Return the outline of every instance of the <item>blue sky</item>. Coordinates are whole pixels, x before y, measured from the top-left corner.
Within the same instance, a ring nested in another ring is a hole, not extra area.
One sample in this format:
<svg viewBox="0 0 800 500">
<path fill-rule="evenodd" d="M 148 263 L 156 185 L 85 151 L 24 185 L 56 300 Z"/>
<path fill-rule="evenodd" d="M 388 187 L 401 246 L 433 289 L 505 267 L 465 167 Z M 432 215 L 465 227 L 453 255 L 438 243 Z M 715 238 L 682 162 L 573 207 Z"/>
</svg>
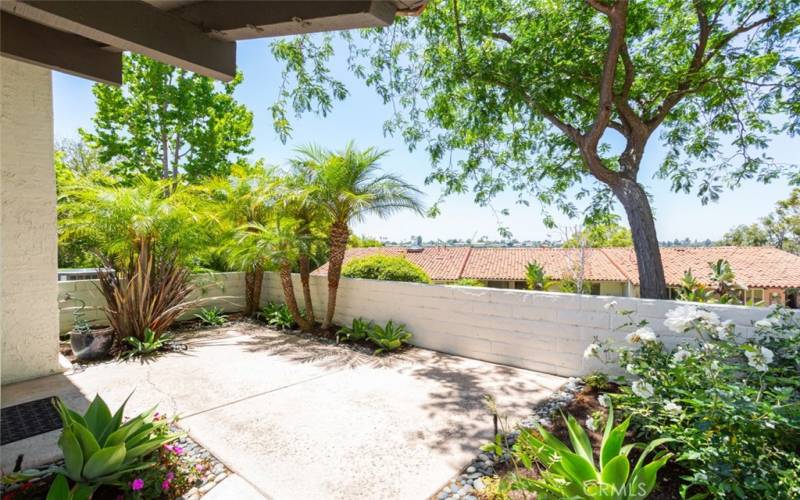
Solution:
<svg viewBox="0 0 800 500">
<path fill-rule="evenodd" d="M 353 139 L 360 147 L 372 146 L 393 151 L 382 164 L 384 169 L 400 174 L 423 189 L 428 204 L 438 199 L 441 187 L 437 185 L 424 186 L 423 182 L 430 169 L 430 162 L 424 150 L 409 153 L 401 138 L 383 137 L 382 126 L 391 111 L 376 94 L 347 72 L 342 50 L 332 69 L 335 75 L 347 83 L 351 95 L 344 101 L 336 104 L 332 113 L 325 118 L 309 114 L 293 121 L 294 135 L 284 146 L 274 132 L 268 107 L 277 97 L 281 66 L 272 57 L 264 39 L 238 43 L 238 67 L 244 74 L 244 83 L 237 89 L 236 97 L 254 112 L 254 158 L 265 158 L 269 163 L 280 164 L 292 156 L 294 147 L 312 142 L 336 149 Z M 791 189 L 783 179 L 768 185 L 750 181 L 737 190 L 724 192 L 720 201 L 703 206 L 694 195 L 671 193 L 668 182 L 651 178 L 663 153 L 658 145 L 651 143 L 644 158 L 640 179 L 652 195 L 659 239 L 663 241 L 678 238 L 717 239 L 732 226 L 753 222 L 773 209 L 774 202 L 787 196 Z M 492 208 L 477 206 L 469 195 L 448 198 L 441 207 L 441 215 L 433 219 L 407 214 L 399 214 L 387 220 L 371 219 L 354 227 L 357 233 L 398 240 L 421 234 L 425 239 L 476 238 L 483 236 L 496 240 L 498 223 Z M 90 129 L 95 108 L 90 81 L 53 72 L 55 131 L 56 139 L 77 137 L 78 127 Z M 511 216 L 503 218 L 503 224 L 510 228 L 515 238 L 522 240 L 560 239 L 560 231 L 547 229 L 542 222 L 542 208 L 534 203 L 529 208 L 514 204 L 516 195 L 509 193 L 497 198 L 493 204 L 496 209 L 511 208 Z M 769 153 L 779 162 L 795 162 L 799 144 L 797 138 L 779 137 L 774 140 Z M 578 222 L 557 216 L 558 225 L 572 225 Z"/>
</svg>

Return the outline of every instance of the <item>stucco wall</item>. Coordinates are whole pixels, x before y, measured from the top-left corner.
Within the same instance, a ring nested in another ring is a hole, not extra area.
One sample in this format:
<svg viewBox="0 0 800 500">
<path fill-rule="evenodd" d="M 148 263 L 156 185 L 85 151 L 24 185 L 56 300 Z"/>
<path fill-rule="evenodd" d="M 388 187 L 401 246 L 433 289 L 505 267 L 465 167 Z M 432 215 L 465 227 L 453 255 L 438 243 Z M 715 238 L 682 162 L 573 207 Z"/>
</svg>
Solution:
<svg viewBox="0 0 800 500">
<path fill-rule="evenodd" d="M 586 374 L 600 367 L 598 360 L 583 360 L 583 351 L 595 337 L 622 340 L 627 332 L 614 330 L 626 320 L 614 312 L 606 310 L 603 306 L 613 300 L 617 302 L 616 310 L 635 310 L 634 320 L 647 319 L 655 331 L 669 344 L 675 344 L 680 338 L 663 327 L 664 314 L 681 303 L 629 298 L 496 289 L 347 279 L 342 279 L 337 304 L 336 321 L 341 324 L 350 323 L 355 316 L 382 322 L 392 319 L 406 324 L 414 334 L 413 343 L 422 347 L 478 359 L 566 376 Z M 231 310 L 242 309 L 245 280 L 240 272 L 197 277 L 205 286 L 199 296 L 210 298 L 201 305 L 216 305 Z M 724 319 L 732 319 L 744 333 L 752 332 L 752 322 L 765 317 L 768 309 L 739 306 L 702 305 L 716 312 Z M 102 302 L 91 281 L 60 282 L 61 293 L 71 290 L 74 295 L 84 297 L 99 306 Z M 262 302 L 284 300 L 278 276 L 267 272 L 264 280 Z M 327 293 L 326 278 L 313 276 L 312 282 L 314 305 L 318 318 L 324 313 Z M 70 308 L 65 306 L 62 310 L 62 331 L 68 330 L 71 324 Z M 302 296 L 299 279 L 295 277 L 296 294 L 302 307 Z"/>
<path fill-rule="evenodd" d="M 47 70 L 0 56 L 0 115 L 0 336 L 2 340 L 2 384 L 27 379 L 59 371 L 58 344 L 58 311 L 56 301 L 57 246 L 55 176 L 53 166 L 53 129 L 51 73 Z"/>
</svg>

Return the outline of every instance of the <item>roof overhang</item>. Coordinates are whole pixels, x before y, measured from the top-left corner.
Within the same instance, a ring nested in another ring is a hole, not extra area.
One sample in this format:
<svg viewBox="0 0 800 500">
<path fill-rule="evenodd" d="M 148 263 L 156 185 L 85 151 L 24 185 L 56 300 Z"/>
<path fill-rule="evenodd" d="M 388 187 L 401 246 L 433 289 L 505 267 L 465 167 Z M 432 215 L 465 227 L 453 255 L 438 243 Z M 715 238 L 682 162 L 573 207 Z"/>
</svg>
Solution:
<svg viewBox="0 0 800 500">
<path fill-rule="evenodd" d="M 237 1 L 153 0 L 86 1 L 0 0 L 1 41 L 0 52 L 9 57 L 106 83 L 121 84 L 121 52 L 128 51 L 139 53 L 168 64 L 223 81 L 230 81 L 236 73 L 236 40 L 350 29 L 389 26 L 396 16 L 418 13 L 428 0 Z"/>
</svg>

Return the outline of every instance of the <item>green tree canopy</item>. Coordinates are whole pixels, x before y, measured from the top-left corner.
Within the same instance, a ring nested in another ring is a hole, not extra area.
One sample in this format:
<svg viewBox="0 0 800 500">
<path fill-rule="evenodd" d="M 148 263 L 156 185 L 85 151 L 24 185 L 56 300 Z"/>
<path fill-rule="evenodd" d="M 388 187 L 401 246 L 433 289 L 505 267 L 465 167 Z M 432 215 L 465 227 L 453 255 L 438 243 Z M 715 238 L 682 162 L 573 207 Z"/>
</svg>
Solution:
<svg viewBox="0 0 800 500">
<path fill-rule="evenodd" d="M 614 247 L 628 247 L 633 245 L 631 231 L 627 228 L 615 222 L 599 222 L 601 223 L 591 224 L 583 228 L 579 234 L 575 234 L 565 241 L 563 247 L 576 248 L 580 246 L 582 239 L 585 243 L 585 246 L 591 248 Z"/>
<path fill-rule="evenodd" d="M 758 223 L 737 226 L 725 234 L 720 242 L 725 245 L 746 246 L 773 246 L 793 253 L 800 254 L 800 189 L 794 189 L 787 199 L 778 201 L 774 211 L 761 219 Z"/>
<path fill-rule="evenodd" d="M 120 88 L 97 83 L 93 88 L 98 110 L 93 119 L 95 132 L 80 130 L 84 140 L 99 151 L 99 161 L 113 164 L 112 173 L 128 178 L 142 173 L 152 179 L 174 177 L 184 173 L 191 181 L 208 176 L 227 173 L 233 157 L 249 154 L 252 141 L 252 113 L 234 99 L 233 92 L 242 81 L 240 72 L 230 83 L 220 84 L 208 78 L 169 66 L 136 54 L 125 54 L 123 62 L 123 84 Z"/>
<path fill-rule="evenodd" d="M 523 204 L 535 199 L 574 215 L 580 211 L 574 200 L 586 200 L 590 217 L 607 211 L 616 199 L 625 209 L 637 255 L 642 297 L 666 298 L 667 293 L 650 201 L 640 181 L 640 166 L 647 145 L 655 139 L 667 149 L 657 175 L 670 180 L 674 191 L 696 191 L 703 201 L 715 200 L 724 185 L 733 187 L 749 177 L 768 182 L 783 174 L 800 182 L 799 170 L 776 164 L 766 153 L 770 137 L 784 131 L 792 135 L 800 131 L 800 64 L 797 51 L 800 4 L 795 0 L 597 0 L 554 2 L 549 0 L 488 0 L 482 1 L 432 0 L 418 19 L 401 19 L 389 28 L 364 32 L 365 44 L 351 43 L 351 67 L 400 111 L 387 125 L 387 131 L 401 133 L 411 146 L 424 145 L 435 163 L 429 180 L 444 183 L 446 194 L 474 190 L 477 203 L 487 203 L 500 191 L 515 190 Z M 325 105 L 343 93 L 327 73 L 315 73 L 333 51 L 318 49 L 307 36 L 302 42 L 279 41 L 275 55 L 287 61 L 287 73 L 296 75 L 296 85 L 283 93 L 277 104 L 292 103 L 298 113 Z M 276 128 L 286 131 L 285 113 L 277 112 Z M 623 144 L 618 149 L 610 146 L 612 136 Z M 734 154 L 723 154 L 725 144 L 732 146 Z"/>
</svg>

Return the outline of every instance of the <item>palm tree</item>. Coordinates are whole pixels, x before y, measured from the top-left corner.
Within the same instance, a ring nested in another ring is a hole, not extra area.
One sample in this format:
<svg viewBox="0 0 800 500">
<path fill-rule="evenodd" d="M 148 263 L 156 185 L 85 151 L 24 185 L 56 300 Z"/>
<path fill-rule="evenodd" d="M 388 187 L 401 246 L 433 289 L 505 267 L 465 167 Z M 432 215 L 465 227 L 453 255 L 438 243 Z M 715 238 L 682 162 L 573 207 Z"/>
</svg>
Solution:
<svg viewBox="0 0 800 500">
<path fill-rule="evenodd" d="M 283 218 L 276 212 L 276 217 L 266 224 L 249 224 L 238 231 L 237 240 L 239 244 L 239 251 L 259 255 L 273 264 L 278 269 L 285 301 L 293 319 L 303 331 L 310 331 L 313 325 L 302 314 L 298 306 L 295 296 L 292 278 L 292 265 L 297 259 L 302 243 L 298 235 L 298 226 L 297 221 L 290 218 Z"/>
<path fill-rule="evenodd" d="M 100 271 L 100 290 L 106 300 L 105 312 L 117 338 L 117 347 L 121 347 L 122 340 L 129 337 L 142 338 L 147 328 L 160 335 L 194 302 L 186 300 L 193 288 L 189 271 L 193 255 L 208 243 L 208 235 L 200 223 L 200 216 L 186 202 L 186 192 L 182 186 L 141 177 L 133 180 L 129 185 L 122 185 L 111 178 L 79 177 L 61 188 L 59 210 L 60 239 L 65 242 L 79 241 L 97 255 L 106 268 L 111 268 L 115 271 Z"/>
<path fill-rule="evenodd" d="M 236 236 L 241 229 L 249 230 L 250 225 L 265 225 L 271 220 L 273 211 L 278 200 L 278 186 L 280 182 L 273 169 L 258 162 L 252 165 L 241 163 L 234 165 L 229 176 L 212 178 L 204 184 L 196 188 L 207 205 L 203 210 L 227 236 L 221 238 L 222 244 L 220 249 L 230 265 L 245 272 L 245 315 L 254 316 L 259 312 L 264 270 L 267 263 L 267 258 L 256 249 L 241 246 L 245 240 Z"/>
<path fill-rule="evenodd" d="M 409 209 L 421 214 L 422 206 L 419 197 L 422 192 L 396 175 L 382 172 L 377 163 L 389 153 L 371 148 L 359 151 L 351 141 L 343 151 L 335 152 L 311 145 L 297 149 L 298 156 L 292 162 L 295 169 L 302 173 L 313 188 L 314 199 L 327 213 L 330 218 L 328 234 L 330 251 L 328 275 L 328 299 L 326 315 L 321 328 L 330 329 L 335 311 L 337 292 L 351 223 L 364 220 L 369 215 L 386 217 L 400 210 Z"/>
</svg>

